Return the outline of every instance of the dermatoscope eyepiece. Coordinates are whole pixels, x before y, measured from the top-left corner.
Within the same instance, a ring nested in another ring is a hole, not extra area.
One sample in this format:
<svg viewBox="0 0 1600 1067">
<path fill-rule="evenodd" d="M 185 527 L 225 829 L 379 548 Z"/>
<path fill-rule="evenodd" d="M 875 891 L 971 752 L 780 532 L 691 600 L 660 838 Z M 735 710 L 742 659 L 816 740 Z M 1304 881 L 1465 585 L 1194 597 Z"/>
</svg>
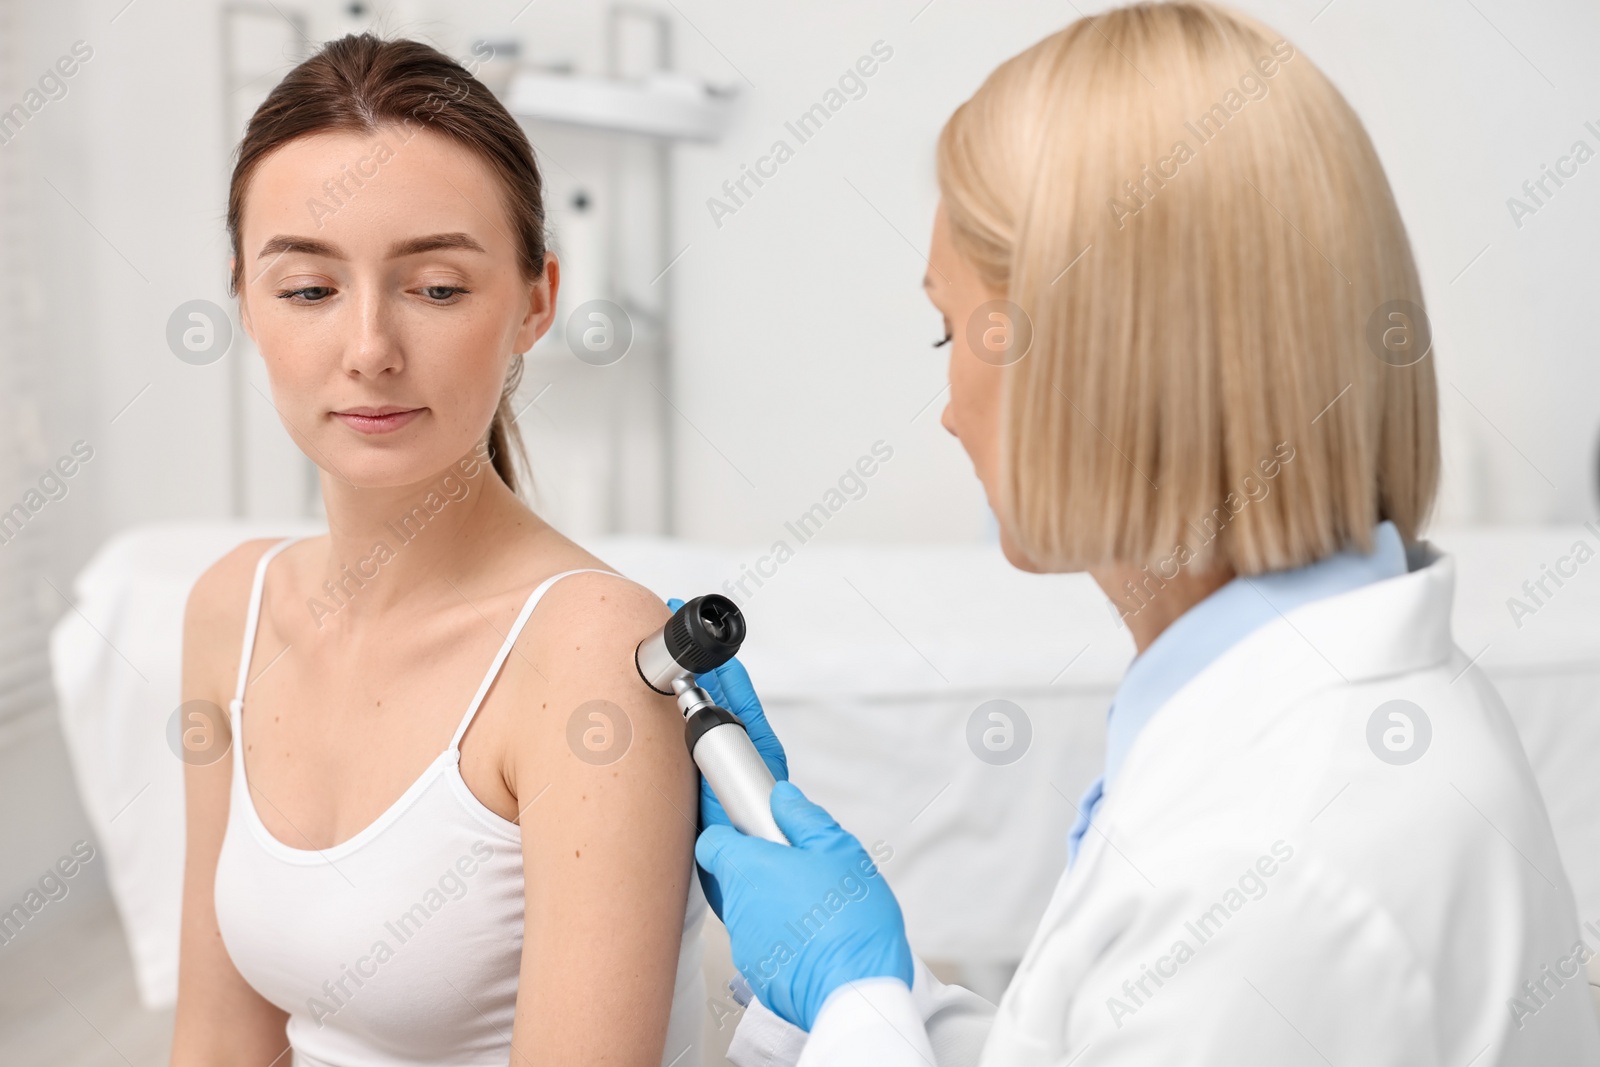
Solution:
<svg viewBox="0 0 1600 1067">
<path fill-rule="evenodd" d="M 638 644 L 635 657 L 637 670 L 644 683 L 659 694 L 674 695 L 685 718 L 685 740 L 692 758 L 712 788 L 733 826 L 742 832 L 785 845 L 789 844 L 770 812 L 770 793 L 776 782 L 737 715 L 716 705 L 709 694 L 695 684 L 693 676 L 711 671 L 729 661 L 738 651 L 746 635 L 745 619 L 734 602 L 721 594 L 709 594 L 687 601 L 661 629 Z"/>
<path fill-rule="evenodd" d="M 636 664 L 642 679 L 655 691 L 668 695 L 675 694 L 674 680 L 690 675 L 705 673 L 725 663 L 738 652 L 746 633 L 745 619 L 734 601 L 719 594 L 707 594 L 686 602 L 660 631 L 640 643 L 636 652 Z"/>
</svg>

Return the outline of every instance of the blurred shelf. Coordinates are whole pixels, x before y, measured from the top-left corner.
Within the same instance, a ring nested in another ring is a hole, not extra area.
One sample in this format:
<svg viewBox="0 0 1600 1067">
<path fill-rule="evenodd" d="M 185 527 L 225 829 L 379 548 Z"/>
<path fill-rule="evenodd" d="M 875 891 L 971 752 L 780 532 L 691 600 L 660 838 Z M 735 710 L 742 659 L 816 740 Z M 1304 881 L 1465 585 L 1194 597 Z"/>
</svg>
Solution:
<svg viewBox="0 0 1600 1067">
<path fill-rule="evenodd" d="M 520 119 L 554 122 L 580 127 L 675 140 L 711 142 L 719 138 L 728 125 L 733 98 L 694 81 L 662 72 L 642 80 L 623 80 L 522 69 L 512 76 L 505 98 L 508 109 Z"/>
</svg>

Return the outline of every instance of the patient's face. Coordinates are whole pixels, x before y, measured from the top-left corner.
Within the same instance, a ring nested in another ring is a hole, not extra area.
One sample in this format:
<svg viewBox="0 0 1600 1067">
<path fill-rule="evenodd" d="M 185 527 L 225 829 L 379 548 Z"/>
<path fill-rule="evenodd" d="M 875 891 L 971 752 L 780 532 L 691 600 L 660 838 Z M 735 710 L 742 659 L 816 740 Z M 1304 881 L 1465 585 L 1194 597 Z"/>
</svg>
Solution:
<svg viewBox="0 0 1600 1067">
<path fill-rule="evenodd" d="M 487 434 L 514 353 L 526 351 L 550 325 L 559 273 L 552 255 L 539 282 L 523 279 L 501 181 L 473 151 L 427 129 L 406 133 L 389 126 L 373 134 L 326 133 L 297 138 L 263 160 L 248 188 L 241 223 L 240 319 L 263 355 L 280 418 L 301 449 L 331 476 L 364 487 L 402 486 L 422 481 L 474 450 Z M 352 409 L 410 412 L 385 421 L 362 420 Z M 437 235 L 450 235 L 442 247 L 396 247 Z"/>
<path fill-rule="evenodd" d="M 973 349 L 973 337 L 982 335 L 984 323 L 972 327 L 975 318 L 982 315 L 987 302 L 1005 299 L 1005 292 L 988 287 L 971 263 L 957 251 L 951 240 L 948 217 L 942 201 L 935 215 L 925 287 L 929 299 L 940 312 L 950 340 L 944 347 L 948 354 L 949 397 L 940 419 L 945 429 L 960 440 L 984 488 L 992 511 L 999 516 L 1000 392 L 1011 365 L 979 357 Z M 1001 546 L 1009 562 L 1025 571 L 1036 569 L 1015 544 L 1001 521 Z"/>
</svg>

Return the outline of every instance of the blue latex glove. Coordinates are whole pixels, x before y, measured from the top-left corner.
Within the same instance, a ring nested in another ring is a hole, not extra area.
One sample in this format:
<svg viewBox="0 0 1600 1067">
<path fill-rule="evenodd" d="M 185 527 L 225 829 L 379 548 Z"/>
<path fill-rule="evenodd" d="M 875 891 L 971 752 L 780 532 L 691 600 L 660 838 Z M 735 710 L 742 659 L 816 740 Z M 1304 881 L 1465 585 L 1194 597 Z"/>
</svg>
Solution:
<svg viewBox="0 0 1600 1067">
<path fill-rule="evenodd" d="M 732 712 L 741 719 L 754 745 L 776 780 L 785 781 L 788 777 L 786 753 L 769 724 L 746 670 L 736 657 L 712 671 L 695 677 L 698 683 L 718 705 Z M 729 819 L 703 774 L 700 781 L 699 831 L 713 825 L 731 826 Z M 717 917 L 722 918 L 722 901 L 720 887 L 702 868 L 698 872 L 705 896 Z M 667 600 L 668 608 L 675 613 L 685 602 L 677 597 Z"/>
<path fill-rule="evenodd" d="M 771 806 L 776 823 L 793 845 L 788 847 L 745 835 L 727 825 L 709 825 L 696 841 L 696 860 L 722 888 L 723 920 L 729 931 L 733 961 L 762 1003 L 791 1023 L 809 1032 L 828 994 L 845 983 L 873 977 L 896 977 L 910 988 L 914 977 L 912 953 L 906 938 L 901 910 L 885 879 L 860 843 L 790 782 L 780 781 L 773 790 Z"/>
</svg>

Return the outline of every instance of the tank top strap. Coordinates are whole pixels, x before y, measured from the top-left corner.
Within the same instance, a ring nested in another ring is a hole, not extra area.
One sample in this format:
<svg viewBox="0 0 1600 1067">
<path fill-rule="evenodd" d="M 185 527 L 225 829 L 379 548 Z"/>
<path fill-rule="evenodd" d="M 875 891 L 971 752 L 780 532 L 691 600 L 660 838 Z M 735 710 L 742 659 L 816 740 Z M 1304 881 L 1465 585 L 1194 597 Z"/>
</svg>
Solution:
<svg viewBox="0 0 1600 1067">
<path fill-rule="evenodd" d="M 558 573 L 543 580 L 530 594 L 497 653 L 456 730 L 451 740 L 449 751 L 456 752 L 465 733 L 514 646 L 524 626 L 544 594 L 558 580 L 571 575 L 585 573 L 609 574 L 618 577 L 626 577 L 616 572 L 597 568 L 579 568 Z"/>
<path fill-rule="evenodd" d="M 264 589 L 264 582 L 267 565 L 281 551 L 297 541 L 302 540 L 304 536 L 291 536 L 280 541 L 263 553 L 256 566 L 243 639 L 235 694 L 230 709 L 236 715 L 240 710 L 248 679 L 248 672 L 258 627 Z"/>
</svg>

